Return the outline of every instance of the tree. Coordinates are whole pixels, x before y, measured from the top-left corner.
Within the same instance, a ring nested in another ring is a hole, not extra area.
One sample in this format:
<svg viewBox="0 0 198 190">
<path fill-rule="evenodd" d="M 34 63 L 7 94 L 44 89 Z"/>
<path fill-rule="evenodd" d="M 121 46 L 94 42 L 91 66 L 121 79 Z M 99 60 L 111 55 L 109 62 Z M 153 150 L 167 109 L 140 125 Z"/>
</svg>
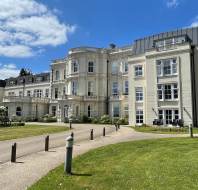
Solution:
<svg viewBox="0 0 198 190">
<path fill-rule="evenodd" d="M 31 71 L 24 68 L 23 67 L 20 71 L 19 76 L 24 76 L 31 75 L 33 73 Z"/>
</svg>

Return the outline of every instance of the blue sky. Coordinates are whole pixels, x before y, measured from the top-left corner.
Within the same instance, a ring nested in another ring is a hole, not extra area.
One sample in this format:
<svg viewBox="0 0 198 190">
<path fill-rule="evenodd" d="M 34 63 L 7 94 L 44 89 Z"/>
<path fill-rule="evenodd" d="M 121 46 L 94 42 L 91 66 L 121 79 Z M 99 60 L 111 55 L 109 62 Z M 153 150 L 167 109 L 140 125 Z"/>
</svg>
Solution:
<svg viewBox="0 0 198 190">
<path fill-rule="evenodd" d="M 0 0 L 0 78 L 4 78 L 17 75 L 19 69 L 23 67 L 29 68 L 35 73 L 45 71 L 49 71 L 51 60 L 65 57 L 70 48 L 78 46 L 86 46 L 107 47 L 111 42 L 121 46 L 132 44 L 133 40 L 149 35 L 161 32 L 179 28 L 198 25 L 198 0 L 141 0 L 137 1 L 127 0 L 52 0 Z"/>
</svg>

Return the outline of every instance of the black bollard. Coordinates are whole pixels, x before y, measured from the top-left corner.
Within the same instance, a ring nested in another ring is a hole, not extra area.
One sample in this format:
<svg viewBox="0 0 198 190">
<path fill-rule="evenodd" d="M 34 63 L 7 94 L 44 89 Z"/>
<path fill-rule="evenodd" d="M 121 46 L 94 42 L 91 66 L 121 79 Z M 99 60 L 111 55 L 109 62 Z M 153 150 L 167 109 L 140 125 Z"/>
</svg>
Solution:
<svg viewBox="0 0 198 190">
<path fill-rule="evenodd" d="M 11 155 L 11 162 L 16 162 L 16 148 L 17 144 L 15 142 L 12 146 Z"/>
<path fill-rule="evenodd" d="M 120 129 L 120 124 L 118 124 L 118 129 Z"/>
<path fill-rule="evenodd" d="M 71 175 L 72 173 L 72 161 L 73 145 L 73 140 L 74 140 L 72 136 L 70 136 L 65 140 L 67 140 L 66 151 L 65 163 L 64 168 L 65 173 Z"/>
<path fill-rule="evenodd" d="M 104 133 L 106 133 L 105 128 L 104 126 L 103 131 L 103 136 L 107 135 Z"/>
<path fill-rule="evenodd" d="M 49 151 L 49 136 L 46 136 L 45 139 L 45 151 Z"/>
<path fill-rule="evenodd" d="M 94 139 L 93 134 L 93 129 L 91 129 L 90 134 L 90 140 L 93 140 Z"/>
<path fill-rule="evenodd" d="M 71 136 L 73 139 L 74 137 L 74 133 L 72 131 Z"/>
</svg>

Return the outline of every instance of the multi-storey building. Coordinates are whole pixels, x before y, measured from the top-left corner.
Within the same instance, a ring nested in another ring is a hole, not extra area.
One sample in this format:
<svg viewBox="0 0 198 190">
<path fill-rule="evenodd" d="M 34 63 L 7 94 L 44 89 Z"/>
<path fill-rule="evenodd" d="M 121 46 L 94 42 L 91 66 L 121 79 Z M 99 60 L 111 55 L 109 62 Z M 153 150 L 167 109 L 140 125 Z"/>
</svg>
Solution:
<svg viewBox="0 0 198 190">
<path fill-rule="evenodd" d="M 51 65 L 51 73 L 34 75 L 23 77 L 11 78 L 4 81 L 0 81 L 0 99 L 7 108 L 9 116 L 15 115 L 30 116 L 36 118 L 48 113 L 57 117 L 59 121 L 63 121 L 70 116 L 79 117 L 83 115 L 90 117 L 98 117 L 107 114 L 113 117 L 129 117 L 129 123 L 132 125 L 150 124 L 175 125 L 183 123 L 187 125 L 192 123 L 194 126 L 198 126 L 198 96 L 198 27 L 183 29 L 175 31 L 162 33 L 136 40 L 133 45 L 121 48 L 117 48 L 113 44 L 108 48 L 81 47 L 70 49 L 67 56 L 62 59 L 54 60 Z"/>
<path fill-rule="evenodd" d="M 178 120 L 186 125 L 193 123 L 194 126 L 198 126 L 197 122 L 198 112 L 197 92 L 198 86 L 198 28 L 193 28 L 189 29 L 183 29 L 175 31 L 163 33 L 141 39 L 135 41 L 132 55 L 129 58 L 129 100 L 129 120 L 131 125 L 150 124 L 156 123 L 166 125 L 177 124 Z"/>
<path fill-rule="evenodd" d="M 118 48 L 114 47 L 107 49 L 87 47 L 74 48 L 70 50 L 68 56 L 64 59 L 55 60 L 51 65 L 52 71 L 51 76 L 51 96 L 50 113 L 53 115 L 57 115 L 59 121 L 62 121 L 70 115 L 77 117 L 84 115 L 91 117 L 96 117 L 108 114 L 113 117 L 126 117 L 128 114 L 128 67 L 127 58 L 131 53 L 132 47 Z"/>
<path fill-rule="evenodd" d="M 7 79 L 3 82 L 0 82 L 0 86 L 3 86 L 0 89 L 0 99 L 2 102 L 1 104 L 5 106 L 7 109 L 9 118 L 12 118 L 18 116 L 23 117 L 27 117 L 31 119 L 36 119 L 48 113 L 49 108 L 50 92 L 50 73 L 40 73 L 42 74 L 23 76 L 24 77 L 11 78 Z M 2 92 L 4 96 L 1 96 Z"/>
</svg>

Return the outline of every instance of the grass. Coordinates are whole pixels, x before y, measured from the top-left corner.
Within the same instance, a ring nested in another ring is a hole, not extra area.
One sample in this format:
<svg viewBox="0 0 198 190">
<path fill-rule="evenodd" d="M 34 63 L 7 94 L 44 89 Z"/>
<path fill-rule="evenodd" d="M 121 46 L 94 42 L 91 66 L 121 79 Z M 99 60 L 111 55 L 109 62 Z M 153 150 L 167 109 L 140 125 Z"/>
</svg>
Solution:
<svg viewBox="0 0 198 190">
<path fill-rule="evenodd" d="M 172 134 L 185 134 L 189 133 L 189 128 L 185 127 L 181 128 L 177 128 L 163 127 L 157 127 L 147 126 L 145 127 L 131 127 L 136 131 L 140 132 L 153 133 L 169 134 L 171 133 Z M 198 133 L 198 128 L 193 128 L 193 133 Z"/>
<path fill-rule="evenodd" d="M 28 190 L 111 190 L 121 190 L 119 189 L 128 190 L 194 190 L 198 189 L 198 180 L 197 176 L 198 166 L 198 138 L 191 139 L 189 138 L 176 138 L 174 139 L 148 140 L 130 142 L 107 146 L 89 152 L 74 159 L 73 164 L 73 171 L 74 175 L 70 176 L 64 174 L 62 165 L 48 173 L 48 175 L 44 177 L 31 187 Z"/>
<path fill-rule="evenodd" d="M 60 132 L 68 130 L 69 129 L 65 126 L 54 126 L 30 125 L 24 125 L 26 126 L 10 127 L 1 127 L 0 130 L 0 141 L 12 139 L 27 137 L 40 135 L 54 133 Z"/>
</svg>

